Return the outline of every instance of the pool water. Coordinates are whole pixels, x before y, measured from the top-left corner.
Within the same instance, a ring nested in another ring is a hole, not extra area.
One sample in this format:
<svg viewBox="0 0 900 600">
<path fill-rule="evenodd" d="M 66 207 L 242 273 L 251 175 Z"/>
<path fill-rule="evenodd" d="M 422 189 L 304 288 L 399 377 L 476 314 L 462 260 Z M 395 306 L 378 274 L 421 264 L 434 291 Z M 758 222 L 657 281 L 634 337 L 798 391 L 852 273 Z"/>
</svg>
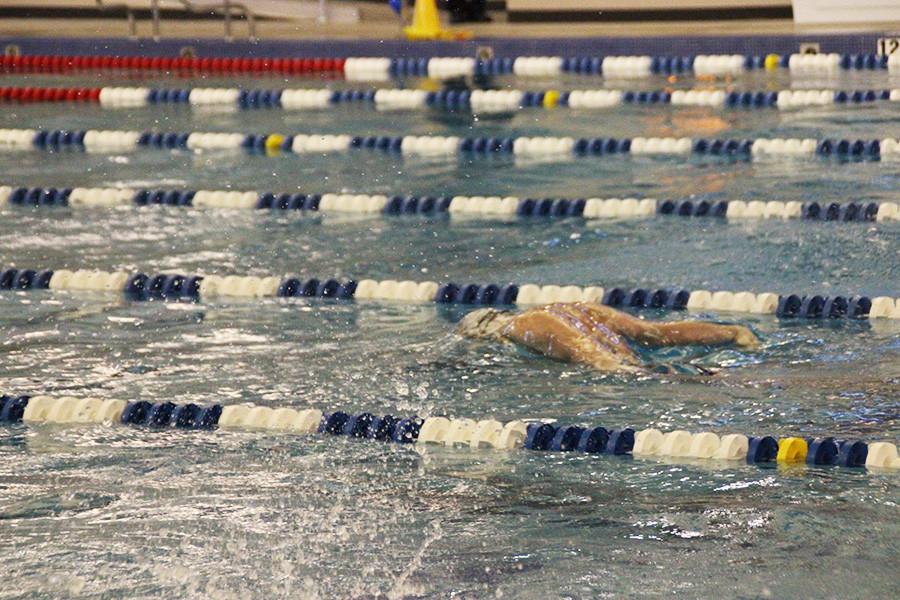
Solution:
<svg viewBox="0 0 900 600">
<path fill-rule="evenodd" d="M 626 597 L 893 597 L 897 590 L 900 491 L 895 474 L 809 466 L 771 467 L 587 455 L 406 447 L 333 437 L 253 433 L 159 431 L 103 426 L 16 425 L 0 428 L 0 557 L 8 574 L 0 598 L 38 597 L 567 598 Z M 560 422 L 773 435 L 826 435 L 896 442 L 900 434 L 900 321 L 781 321 L 769 315 L 641 312 L 646 318 L 708 318 L 752 326 L 765 342 L 756 354 L 728 348 L 658 351 L 656 359 L 720 370 L 716 377 L 608 375 L 451 335 L 465 309 L 383 302 L 286 299 L 135 303 L 113 295 L 32 291 L 0 293 L 0 389 L 7 392 L 204 403 L 213 402 L 496 419 L 545 418 Z M 741 222 L 660 217 L 645 220 L 392 218 L 173 208 L 67 209 L 4 207 L 0 213 L 0 264 L 28 267 L 419 280 L 692 288 L 898 297 L 900 224 L 764 220 Z M 122 155 L 32 152 L 0 153 L 1 184 L 68 187 L 118 186 L 277 191 L 596 197 L 624 197 L 897 202 L 900 162 L 809 159 L 770 161 L 604 157 L 542 163 L 497 159 L 424 160 L 364 152 L 324 157 L 145 151 Z M 5 105 L 0 127 L 369 134 L 899 138 L 900 104 L 878 103 L 872 106 L 726 111 L 704 108 L 624 107 L 608 111 L 538 110 L 491 118 L 417 112 L 384 114 L 347 108 L 318 112 L 198 110 L 168 106 L 113 110 L 91 106 Z M 6 77 L 5 84 L 97 85 L 93 78 Z M 748 90 L 789 82 L 748 80 Z M 179 80 L 178 87 L 214 85 L 208 80 Z M 247 79 L 237 86 L 265 87 L 264 80 Z M 866 88 L 850 78 L 830 85 Z M 886 75 L 865 84 L 889 87 Z"/>
</svg>

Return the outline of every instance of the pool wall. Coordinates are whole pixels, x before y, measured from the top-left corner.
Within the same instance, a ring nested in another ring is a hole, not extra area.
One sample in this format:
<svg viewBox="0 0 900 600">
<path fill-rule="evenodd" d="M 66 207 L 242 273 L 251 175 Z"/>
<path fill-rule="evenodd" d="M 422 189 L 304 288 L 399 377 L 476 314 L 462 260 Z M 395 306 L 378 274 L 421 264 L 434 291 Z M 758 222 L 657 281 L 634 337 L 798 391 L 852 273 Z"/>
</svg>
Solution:
<svg viewBox="0 0 900 600">
<path fill-rule="evenodd" d="M 410 42 L 403 40 L 334 40 L 295 41 L 275 40 L 253 42 L 198 39 L 132 40 L 120 37 L 104 38 L 72 38 L 0 37 L 3 48 L 14 44 L 22 54 L 62 54 L 139 55 L 144 56 L 177 55 L 188 46 L 199 56 L 254 57 L 382 56 L 393 57 L 474 56 L 480 47 L 489 46 L 497 56 L 564 54 L 653 54 L 788 53 L 799 52 L 800 44 L 818 43 L 822 53 L 875 53 L 878 39 L 886 35 L 881 33 L 835 34 L 811 33 L 794 35 L 725 36 L 690 37 L 675 36 L 634 38 L 624 37 L 550 38 L 542 39 L 520 38 L 485 38 L 456 42 Z"/>
</svg>

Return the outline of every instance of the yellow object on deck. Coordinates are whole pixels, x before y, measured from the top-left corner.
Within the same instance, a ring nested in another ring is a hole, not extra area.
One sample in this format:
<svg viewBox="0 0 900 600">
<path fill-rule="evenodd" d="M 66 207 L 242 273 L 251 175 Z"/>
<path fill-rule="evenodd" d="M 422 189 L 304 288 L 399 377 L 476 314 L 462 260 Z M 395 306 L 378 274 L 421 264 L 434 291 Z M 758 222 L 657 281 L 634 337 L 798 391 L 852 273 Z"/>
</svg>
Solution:
<svg viewBox="0 0 900 600">
<path fill-rule="evenodd" d="M 442 29 L 435 0 L 416 0 L 411 25 L 404 28 L 404 33 L 408 40 L 457 40 L 470 39 L 472 36 L 471 32 L 456 32 Z"/>
</svg>

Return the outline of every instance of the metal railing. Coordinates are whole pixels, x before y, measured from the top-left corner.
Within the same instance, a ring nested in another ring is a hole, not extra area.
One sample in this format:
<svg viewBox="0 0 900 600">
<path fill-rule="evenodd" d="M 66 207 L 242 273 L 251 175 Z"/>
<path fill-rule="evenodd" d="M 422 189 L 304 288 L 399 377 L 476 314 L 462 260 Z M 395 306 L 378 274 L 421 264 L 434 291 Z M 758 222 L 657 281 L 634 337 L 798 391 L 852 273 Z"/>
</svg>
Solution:
<svg viewBox="0 0 900 600">
<path fill-rule="evenodd" d="M 223 15 L 224 31 L 224 38 L 229 41 L 233 40 L 232 27 L 232 18 L 235 13 L 243 16 L 247 22 L 248 32 L 248 39 L 254 42 L 257 38 L 256 33 L 256 20 L 255 15 L 252 10 L 242 3 L 235 2 L 232 0 L 222 0 L 218 2 L 205 2 L 199 3 L 193 0 L 179 0 L 185 7 L 194 12 L 207 12 L 211 13 L 219 12 Z M 158 18 L 154 20 L 155 27 L 158 27 Z M 158 28 L 154 33 L 158 37 Z M 153 0 L 155 5 L 159 0 Z"/>
<path fill-rule="evenodd" d="M 235 17 L 243 18 L 247 22 L 248 40 L 256 41 L 256 21 L 260 14 L 252 5 L 250 1 L 230 0 L 166 0 L 162 3 L 158 0 L 141 1 L 137 0 L 95 0 L 99 9 L 125 9 L 129 35 L 133 40 L 138 37 L 135 10 L 139 8 L 149 8 L 151 20 L 151 35 L 154 40 L 159 40 L 161 36 L 161 4 L 165 4 L 198 14 L 218 14 L 223 17 L 224 39 L 231 42 L 234 38 L 233 31 L 233 22 Z M 318 0 L 318 11 L 310 10 L 310 16 L 315 16 L 315 20 L 320 23 L 329 22 L 331 15 L 327 0 Z"/>
</svg>

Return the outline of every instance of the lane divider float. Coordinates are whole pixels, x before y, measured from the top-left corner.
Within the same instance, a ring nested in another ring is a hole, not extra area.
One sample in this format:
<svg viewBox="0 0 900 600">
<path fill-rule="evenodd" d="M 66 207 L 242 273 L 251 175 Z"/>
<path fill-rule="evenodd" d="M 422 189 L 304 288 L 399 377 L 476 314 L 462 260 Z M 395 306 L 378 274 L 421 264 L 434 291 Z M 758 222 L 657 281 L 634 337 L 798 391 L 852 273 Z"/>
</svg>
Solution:
<svg viewBox="0 0 900 600">
<path fill-rule="evenodd" d="M 654 215 L 738 219 L 801 219 L 807 221 L 864 222 L 900 220 L 900 204 L 891 202 L 831 203 L 788 201 L 749 201 L 665 200 L 629 198 L 521 198 L 513 196 L 431 196 L 368 194 L 318 194 L 212 190 L 190 190 L 143 188 L 94 188 L 16 187 L 0 185 L 0 206 L 48 207 L 52 206 L 103 207 L 163 205 L 181 207 L 270 210 L 274 211 L 297 210 L 328 213 L 349 213 L 377 215 L 443 215 L 488 218 L 507 216 L 557 218 L 648 218 Z"/>
<path fill-rule="evenodd" d="M 290 297 L 371 300 L 488 306 L 534 305 L 558 302 L 598 302 L 608 306 L 633 309 L 706 310 L 775 315 L 780 318 L 831 319 L 900 318 L 900 298 L 857 296 L 825 296 L 813 294 L 786 294 L 697 290 L 674 288 L 606 288 L 598 286 L 515 284 L 490 283 L 485 284 L 402 280 L 348 280 L 309 278 L 294 276 L 231 276 L 166 273 L 152 274 L 87 270 L 38 270 L 10 267 L 0 270 L 0 290 L 20 291 L 41 289 L 117 293 L 133 300 L 209 300 L 216 297 L 267 298 L 286 298 Z"/>
<path fill-rule="evenodd" d="M 609 89 L 563 91 L 554 90 L 528 91 L 512 89 L 427 91 L 418 89 L 356 89 L 337 90 L 323 89 L 159 88 L 153 87 L 53 88 L 29 87 L 0 87 L 0 102 L 17 103 L 91 103 L 110 108 L 173 105 L 234 107 L 244 109 L 275 108 L 289 110 L 327 109 L 342 106 L 360 106 L 382 111 L 425 110 L 465 111 L 475 113 L 503 113 L 535 108 L 605 109 L 629 105 L 652 106 L 705 106 L 719 108 L 763 109 L 774 108 L 782 110 L 813 106 L 863 106 L 878 102 L 900 102 L 900 90 L 837 90 L 729 91 L 719 90 L 634 91 Z"/>
<path fill-rule="evenodd" d="M 342 75 L 346 80 L 385 81 L 394 78 L 425 77 L 442 80 L 460 77 L 511 76 L 522 78 L 553 78 L 567 75 L 602 76 L 607 79 L 632 79 L 684 74 L 706 77 L 735 77 L 747 72 L 788 70 L 792 77 L 834 77 L 845 71 L 877 71 L 900 72 L 900 55 L 856 54 L 831 53 L 811 55 L 799 54 L 739 54 L 672 56 L 663 55 L 558 56 L 535 56 L 501 57 L 483 60 L 467 57 L 363 57 L 329 58 L 110 56 L 46 55 L 3 56 L 0 60 L 0 73 L 38 73 L 73 74 L 85 71 L 117 71 L 178 74 L 188 76 L 196 74 L 306 76 L 325 73 Z"/>
<path fill-rule="evenodd" d="M 327 73 L 341 74 L 344 70 L 345 58 L 282 58 L 240 57 L 195 57 L 139 56 L 75 55 L 19 55 L 0 57 L 0 73 L 47 73 L 69 75 L 87 71 L 118 71 L 183 74 L 189 76 L 196 74 L 249 75 L 295 75 L 305 76 Z"/>
<path fill-rule="evenodd" d="M 0 422 L 33 424 L 48 423 L 65 424 L 114 423 L 158 429 L 245 430 L 270 431 L 285 434 L 323 434 L 403 444 L 432 445 L 490 450 L 525 450 L 543 452 L 574 452 L 684 461 L 720 461 L 724 464 L 744 462 L 762 466 L 768 464 L 805 464 L 825 467 L 864 468 L 870 470 L 900 469 L 897 445 L 891 442 L 871 442 L 830 437 L 795 437 L 751 436 L 735 433 L 721 435 L 714 432 L 691 433 L 682 429 L 665 433 L 657 429 L 609 428 L 601 426 L 564 425 L 536 420 L 516 420 L 504 423 L 493 419 L 448 418 L 443 416 L 398 418 L 391 415 L 355 414 L 342 411 L 324 412 L 318 409 L 271 408 L 249 404 L 203 406 L 191 403 L 132 401 L 86 397 L 20 396 L 1 395 L 0 400 Z"/>
<path fill-rule="evenodd" d="M 271 156 L 282 153 L 313 154 L 346 153 L 365 150 L 399 155 L 449 159 L 486 157 L 491 155 L 570 160 L 578 157 L 612 155 L 623 156 L 665 156 L 685 158 L 692 156 L 712 156 L 743 160 L 781 160 L 788 158 L 834 157 L 846 160 L 900 159 L 900 140 L 892 138 L 878 139 L 823 139 L 775 138 L 771 139 L 693 138 L 620 138 L 523 137 L 391 136 L 362 136 L 319 134 L 261 134 L 60 129 L 56 130 L 21 129 L 0 129 L 0 150 L 38 150 L 53 151 L 74 150 L 95 153 L 119 153 L 153 149 L 188 150 L 242 150 Z"/>
</svg>

